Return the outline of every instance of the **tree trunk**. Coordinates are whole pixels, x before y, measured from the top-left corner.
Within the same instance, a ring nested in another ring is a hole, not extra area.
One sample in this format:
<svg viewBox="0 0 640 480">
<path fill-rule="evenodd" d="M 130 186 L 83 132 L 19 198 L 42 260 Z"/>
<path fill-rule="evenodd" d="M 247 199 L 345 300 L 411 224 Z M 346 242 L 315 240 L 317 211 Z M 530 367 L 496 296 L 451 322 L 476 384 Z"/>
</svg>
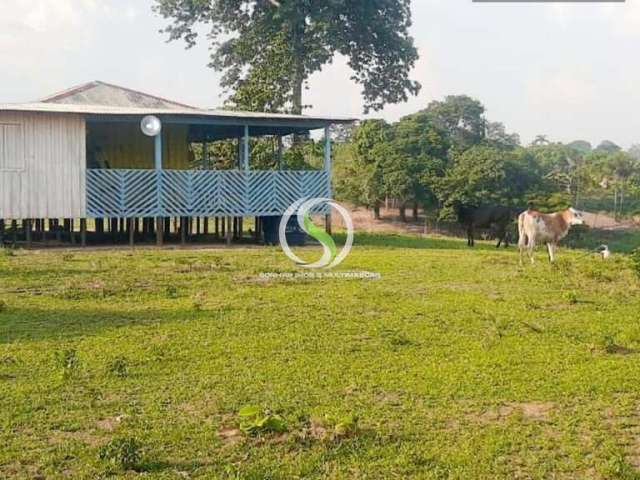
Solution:
<svg viewBox="0 0 640 480">
<path fill-rule="evenodd" d="M 292 113 L 298 115 L 302 114 L 302 95 L 304 79 L 304 61 L 305 55 L 304 42 L 306 23 L 304 12 L 298 11 L 298 15 L 293 19 L 292 34 L 292 44 L 294 68 L 293 75 L 292 108 Z"/>
<path fill-rule="evenodd" d="M 413 220 L 417 222 L 418 220 L 418 206 L 417 202 L 414 202 L 413 205 Z"/>
<path fill-rule="evenodd" d="M 406 211 L 406 207 L 405 203 L 402 203 L 399 208 L 400 217 L 401 221 L 405 223 L 407 222 Z"/>
<path fill-rule="evenodd" d="M 380 203 L 378 202 L 376 202 L 373 209 L 374 214 L 374 218 L 375 220 L 379 220 L 381 219 L 380 208 Z"/>
</svg>

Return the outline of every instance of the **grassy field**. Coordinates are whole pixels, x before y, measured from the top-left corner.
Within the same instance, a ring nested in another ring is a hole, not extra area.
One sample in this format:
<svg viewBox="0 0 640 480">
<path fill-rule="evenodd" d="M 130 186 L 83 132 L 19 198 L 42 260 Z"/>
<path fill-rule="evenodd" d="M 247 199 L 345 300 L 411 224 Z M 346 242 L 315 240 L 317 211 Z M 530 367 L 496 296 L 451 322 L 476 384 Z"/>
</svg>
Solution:
<svg viewBox="0 0 640 480">
<path fill-rule="evenodd" d="M 619 255 L 606 262 L 580 251 L 562 250 L 557 265 L 550 266 L 539 251 L 537 265 L 519 268 L 514 250 L 496 251 L 487 242 L 470 251 L 461 240 L 358 236 L 352 254 L 338 270 L 379 272 L 381 279 L 266 280 L 260 272 L 291 272 L 292 266 L 278 248 L 190 250 L 18 251 L 0 255 L 0 478 L 196 478 L 289 479 L 293 478 L 460 479 L 565 478 L 640 479 L 640 283 L 627 256 Z"/>
</svg>

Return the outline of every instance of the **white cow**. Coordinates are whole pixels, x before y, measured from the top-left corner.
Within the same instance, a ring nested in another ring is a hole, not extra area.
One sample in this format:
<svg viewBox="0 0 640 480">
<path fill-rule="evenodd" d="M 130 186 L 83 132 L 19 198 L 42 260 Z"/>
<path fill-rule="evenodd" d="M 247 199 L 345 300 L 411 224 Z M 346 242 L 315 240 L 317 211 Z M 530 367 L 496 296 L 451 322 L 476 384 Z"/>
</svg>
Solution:
<svg viewBox="0 0 640 480">
<path fill-rule="evenodd" d="M 541 244 L 546 244 L 548 249 L 550 263 L 555 261 L 555 251 L 558 245 L 559 241 L 567 235 L 571 226 L 584 224 L 583 215 L 572 207 L 563 211 L 550 214 L 544 214 L 530 209 L 520 214 L 518 218 L 520 261 L 521 265 L 522 263 L 524 252 L 526 248 L 532 264 L 534 260 L 533 252 L 536 245 Z"/>
</svg>

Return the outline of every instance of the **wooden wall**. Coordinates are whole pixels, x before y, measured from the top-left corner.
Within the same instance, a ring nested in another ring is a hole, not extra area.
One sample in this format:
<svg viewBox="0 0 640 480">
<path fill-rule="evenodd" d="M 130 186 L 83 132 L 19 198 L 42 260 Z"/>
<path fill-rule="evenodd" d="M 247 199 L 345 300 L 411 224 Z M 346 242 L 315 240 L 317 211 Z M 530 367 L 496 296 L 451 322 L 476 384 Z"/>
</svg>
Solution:
<svg viewBox="0 0 640 480">
<path fill-rule="evenodd" d="M 0 218 L 9 219 L 84 217 L 86 210 L 85 177 L 86 164 L 85 123 L 82 115 L 15 112 L 0 112 L 0 125 L 8 126 L 3 130 L 5 136 L 0 139 L 0 158 L 5 157 L 0 166 Z"/>
<path fill-rule="evenodd" d="M 138 123 L 106 122 L 90 122 L 87 126 L 87 147 L 88 164 L 90 168 L 133 169 L 154 169 L 154 139 L 144 135 L 141 131 Z M 188 132 L 188 125 L 163 125 L 163 169 L 188 169 L 190 156 L 187 138 Z"/>
</svg>

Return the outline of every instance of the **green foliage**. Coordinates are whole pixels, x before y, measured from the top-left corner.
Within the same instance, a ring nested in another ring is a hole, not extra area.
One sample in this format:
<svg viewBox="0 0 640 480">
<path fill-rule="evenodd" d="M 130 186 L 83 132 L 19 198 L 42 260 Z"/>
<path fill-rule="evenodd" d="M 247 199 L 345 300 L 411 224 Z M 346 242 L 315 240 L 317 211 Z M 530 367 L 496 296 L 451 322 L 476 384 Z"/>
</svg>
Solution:
<svg viewBox="0 0 640 480">
<path fill-rule="evenodd" d="M 8 308 L 7 304 L 4 300 L 0 300 L 0 313 L 1 313 L 5 312 Z"/>
<path fill-rule="evenodd" d="M 210 66 L 223 73 L 221 84 L 233 92 L 229 99 L 229 106 L 260 111 L 291 111 L 299 114 L 303 108 L 302 99 L 303 85 L 312 74 L 321 70 L 338 53 L 346 57 L 354 73 L 352 77 L 362 88 L 366 111 L 382 109 L 385 104 L 402 102 L 419 91 L 420 85 L 408 77 L 418 57 L 409 29 L 411 22 L 410 0 L 337 0 L 333 2 L 233 0 L 220 0 L 215 2 L 186 0 L 156 0 L 154 10 L 173 23 L 164 30 L 171 40 L 183 39 L 189 47 L 196 43 L 200 27 L 204 24 L 210 28 L 208 36 L 213 48 Z"/>
<path fill-rule="evenodd" d="M 115 438 L 110 441 L 99 449 L 98 454 L 98 458 L 103 461 L 107 462 L 114 466 L 125 469 L 130 469 L 135 467 L 140 463 L 142 456 L 141 445 L 135 438 L 129 437 Z"/>
<path fill-rule="evenodd" d="M 286 423 L 282 417 L 264 410 L 257 406 L 244 406 L 238 413 L 240 430 L 248 435 L 256 435 L 268 433 L 281 433 L 287 431 L 287 427 Z"/>
</svg>

